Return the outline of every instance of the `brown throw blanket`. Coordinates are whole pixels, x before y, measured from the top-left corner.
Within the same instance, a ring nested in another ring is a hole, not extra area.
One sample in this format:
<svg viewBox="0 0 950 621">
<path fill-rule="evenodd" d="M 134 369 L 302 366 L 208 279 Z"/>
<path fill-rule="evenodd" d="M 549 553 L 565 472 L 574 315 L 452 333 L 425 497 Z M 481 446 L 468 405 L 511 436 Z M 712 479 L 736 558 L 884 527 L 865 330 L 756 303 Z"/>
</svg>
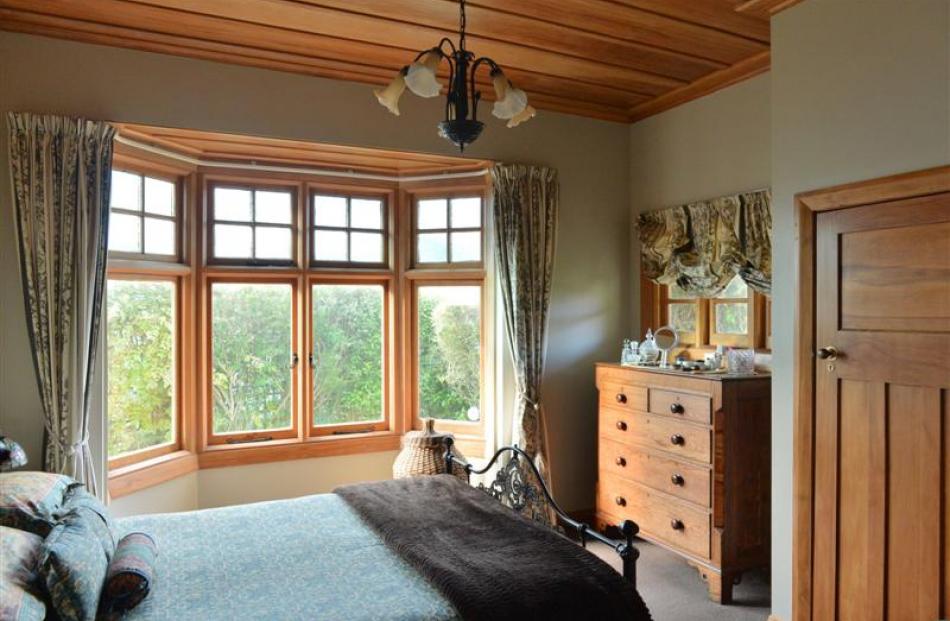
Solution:
<svg viewBox="0 0 950 621">
<path fill-rule="evenodd" d="M 440 591 L 466 620 L 611 620 L 638 621 L 651 619 L 637 591 L 606 563 L 573 542 L 542 525 L 531 522 L 484 493 L 451 476 L 441 475 L 346 486 L 334 490 L 381 536 L 382 540 Z"/>
</svg>

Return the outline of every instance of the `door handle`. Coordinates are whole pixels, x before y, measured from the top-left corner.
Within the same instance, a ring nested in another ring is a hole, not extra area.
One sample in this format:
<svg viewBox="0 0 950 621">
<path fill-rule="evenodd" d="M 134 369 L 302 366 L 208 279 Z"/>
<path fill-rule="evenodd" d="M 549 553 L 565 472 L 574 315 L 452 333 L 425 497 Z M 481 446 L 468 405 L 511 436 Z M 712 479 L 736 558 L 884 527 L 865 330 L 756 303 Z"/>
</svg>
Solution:
<svg viewBox="0 0 950 621">
<path fill-rule="evenodd" d="M 834 361 L 838 359 L 840 353 L 835 346 L 827 346 L 819 349 L 816 356 L 820 359 L 830 361 Z"/>
</svg>

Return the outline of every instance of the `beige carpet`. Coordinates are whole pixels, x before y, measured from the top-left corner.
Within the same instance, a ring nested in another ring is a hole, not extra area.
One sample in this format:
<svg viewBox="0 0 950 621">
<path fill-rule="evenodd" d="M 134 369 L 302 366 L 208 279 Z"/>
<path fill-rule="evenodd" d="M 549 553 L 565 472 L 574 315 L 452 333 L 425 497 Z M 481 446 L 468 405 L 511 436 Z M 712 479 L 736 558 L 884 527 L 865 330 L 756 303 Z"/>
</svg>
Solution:
<svg viewBox="0 0 950 621">
<path fill-rule="evenodd" d="M 734 588 L 734 604 L 722 606 L 713 602 L 708 598 L 706 586 L 697 572 L 678 556 L 659 547 L 638 539 L 637 544 L 640 554 L 638 565 L 638 589 L 650 610 L 655 621 L 689 621 L 693 620 L 760 621 L 767 619 L 770 609 L 770 590 L 767 575 L 763 572 L 754 572 L 743 575 L 741 583 Z M 590 549 L 620 571 L 619 557 L 604 544 L 591 544 Z"/>
</svg>

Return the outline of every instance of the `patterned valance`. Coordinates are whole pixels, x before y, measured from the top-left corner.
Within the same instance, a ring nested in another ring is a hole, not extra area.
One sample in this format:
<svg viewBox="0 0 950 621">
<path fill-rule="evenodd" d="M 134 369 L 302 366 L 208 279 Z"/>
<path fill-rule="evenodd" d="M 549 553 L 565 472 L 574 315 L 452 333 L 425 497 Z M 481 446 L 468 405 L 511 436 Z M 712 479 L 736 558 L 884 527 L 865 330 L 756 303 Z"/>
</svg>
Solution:
<svg viewBox="0 0 950 621">
<path fill-rule="evenodd" d="M 763 294 L 770 295 L 772 270 L 771 259 L 771 195 L 769 189 L 732 195 L 641 214 L 638 220 L 643 273 L 654 282 L 669 285 L 676 284 L 690 295 L 697 297 L 711 297 L 721 292 L 735 275 L 739 274 L 750 287 Z"/>
</svg>

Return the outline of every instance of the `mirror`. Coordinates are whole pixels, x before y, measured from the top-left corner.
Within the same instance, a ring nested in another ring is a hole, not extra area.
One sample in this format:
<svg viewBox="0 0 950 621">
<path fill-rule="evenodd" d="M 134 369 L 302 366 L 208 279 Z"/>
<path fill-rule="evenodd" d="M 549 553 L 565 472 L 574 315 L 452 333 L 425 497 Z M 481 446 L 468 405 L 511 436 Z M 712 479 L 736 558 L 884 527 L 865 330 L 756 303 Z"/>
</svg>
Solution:
<svg viewBox="0 0 950 621">
<path fill-rule="evenodd" d="M 660 368 L 670 368 L 669 361 L 669 352 L 677 346 L 678 342 L 678 336 L 675 330 L 672 326 L 667 325 L 659 328 L 654 332 L 654 340 L 658 349 L 661 351 L 661 355 Z"/>
</svg>

